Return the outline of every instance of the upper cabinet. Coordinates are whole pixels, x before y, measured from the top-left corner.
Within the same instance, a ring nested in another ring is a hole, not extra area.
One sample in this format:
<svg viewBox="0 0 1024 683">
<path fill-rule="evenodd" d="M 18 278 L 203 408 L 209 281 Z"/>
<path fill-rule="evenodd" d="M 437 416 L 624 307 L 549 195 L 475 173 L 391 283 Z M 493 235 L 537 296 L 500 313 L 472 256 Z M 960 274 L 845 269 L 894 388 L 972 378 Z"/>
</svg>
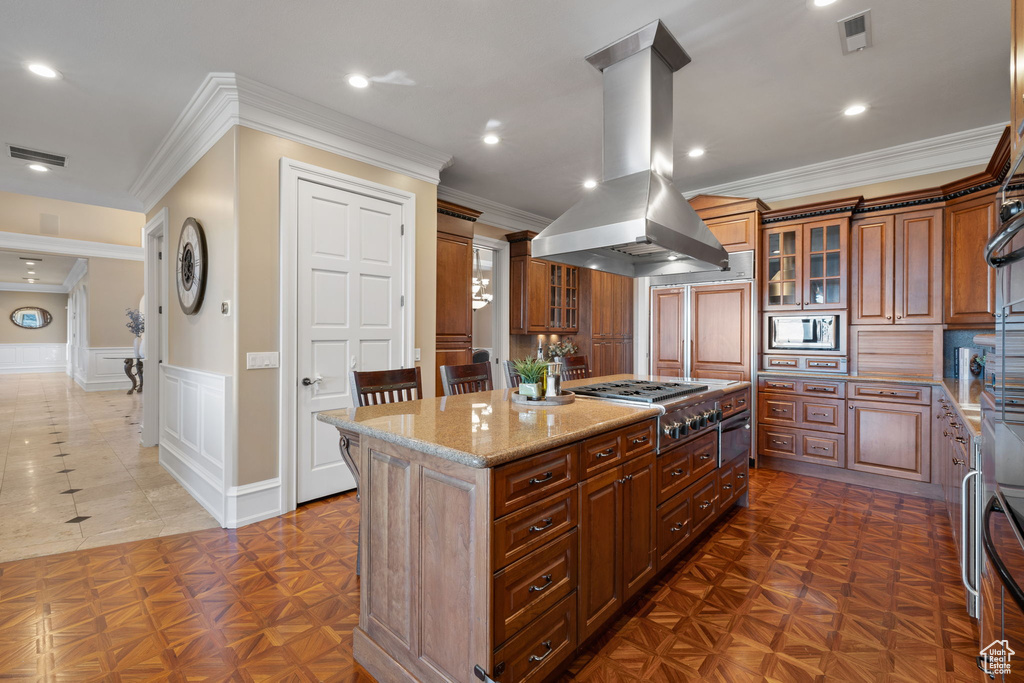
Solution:
<svg viewBox="0 0 1024 683">
<path fill-rule="evenodd" d="M 759 200 L 733 197 L 708 195 L 699 195 L 689 200 L 691 205 L 706 224 L 728 253 L 757 249 L 757 235 L 761 220 L 761 213 L 768 210 L 768 206 Z"/>
<path fill-rule="evenodd" d="M 992 194 L 980 197 L 972 195 L 948 203 L 945 212 L 945 322 L 953 326 L 993 326 L 995 322 L 995 270 L 989 267 L 984 259 L 985 245 L 994 233 L 998 223 L 996 199 Z"/>
<path fill-rule="evenodd" d="M 530 254 L 530 242 L 537 233 L 526 231 L 505 235 L 510 244 L 510 334 L 544 334 L 548 333 L 571 334 L 576 333 L 578 328 L 579 292 L 579 271 L 576 267 L 532 258 Z"/>
<path fill-rule="evenodd" d="M 763 230 L 764 295 L 762 307 L 766 310 L 791 310 L 846 309 L 847 303 L 849 221 L 847 216 L 813 223 L 788 224 Z"/>
<path fill-rule="evenodd" d="M 436 337 L 435 378 L 437 395 L 443 394 L 439 371 L 440 365 L 453 365 L 470 363 L 472 359 L 472 281 L 474 224 L 481 212 L 438 199 L 436 262 Z"/>
<path fill-rule="evenodd" d="M 1010 111 L 1011 115 L 1011 159 L 1015 159 L 1022 148 L 1022 142 L 1021 127 L 1024 122 L 1024 0 L 1012 0 L 1011 11 L 1011 53 L 1010 57 L 1011 99 Z"/>
<path fill-rule="evenodd" d="M 942 209 L 873 215 L 853 221 L 851 232 L 851 324 L 941 324 L 943 320 L 942 295 Z"/>
</svg>

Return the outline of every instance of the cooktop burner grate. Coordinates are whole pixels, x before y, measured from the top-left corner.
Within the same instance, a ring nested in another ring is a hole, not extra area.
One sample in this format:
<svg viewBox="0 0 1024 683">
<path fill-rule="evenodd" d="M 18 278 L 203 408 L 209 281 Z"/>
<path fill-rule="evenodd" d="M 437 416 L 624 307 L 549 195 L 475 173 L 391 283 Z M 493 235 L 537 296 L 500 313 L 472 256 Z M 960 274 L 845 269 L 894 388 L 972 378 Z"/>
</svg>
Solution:
<svg viewBox="0 0 1024 683">
<path fill-rule="evenodd" d="M 571 388 L 573 392 L 579 395 L 601 398 L 616 399 L 650 403 L 660 403 L 708 390 L 709 386 L 696 383 L 680 382 L 658 382 L 647 380 L 628 380 L 622 381 L 602 383 Z"/>
</svg>

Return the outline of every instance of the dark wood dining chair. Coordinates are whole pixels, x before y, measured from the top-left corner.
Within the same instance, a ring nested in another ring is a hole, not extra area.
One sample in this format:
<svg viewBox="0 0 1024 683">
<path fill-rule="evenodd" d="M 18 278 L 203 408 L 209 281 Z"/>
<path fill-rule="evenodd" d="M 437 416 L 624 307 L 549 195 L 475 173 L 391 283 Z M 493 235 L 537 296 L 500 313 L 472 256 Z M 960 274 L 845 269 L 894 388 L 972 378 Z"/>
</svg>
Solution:
<svg viewBox="0 0 1024 683">
<path fill-rule="evenodd" d="M 353 397 L 358 407 L 423 399 L 422 380 L 420 366 L 410 368 L 379 371 L 351 372 L 351 381 Z"/>
<path fill-rule="evenodd" d="M 504 363 L 505 375 L 507 383 L 507 388 L 511 389 L 519 386 L 521 382 L 521 377 L 515 369 L 512 361 L 507 359 Z"/>
<path fill-rule="evenodd" d="M 563 367 L 561 371 L 563 381 L 591 378 L 591 373 L 586 355 L 577 355 L 575 356 L 566 356 Z"/>
<path fill-rule="evenodd" d="M 494 390 L 491 369 L 489 361 L 462 365 L 440 365 L 440 373 L 445 396 Z"/>
</svg>

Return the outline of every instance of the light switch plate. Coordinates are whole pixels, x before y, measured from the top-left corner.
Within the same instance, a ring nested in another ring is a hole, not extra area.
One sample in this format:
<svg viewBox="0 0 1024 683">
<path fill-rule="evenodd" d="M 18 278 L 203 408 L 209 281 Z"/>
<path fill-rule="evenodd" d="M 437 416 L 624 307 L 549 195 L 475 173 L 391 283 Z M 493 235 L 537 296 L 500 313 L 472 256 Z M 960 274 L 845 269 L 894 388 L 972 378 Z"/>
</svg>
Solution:
<svg viewBox="0 0 1024 683">
<path fill-rule="evenodd" d="M 247 369 L 267 369 L 279 367 L 279 352 L 252 352 L 246 354 L 247 362 Z"/>
<path fill-rule="evenodd" d="M 420 361 L 421 359 L 421 349 L 419 348 L 414 348 L 414 361 Z"/>
</svg>

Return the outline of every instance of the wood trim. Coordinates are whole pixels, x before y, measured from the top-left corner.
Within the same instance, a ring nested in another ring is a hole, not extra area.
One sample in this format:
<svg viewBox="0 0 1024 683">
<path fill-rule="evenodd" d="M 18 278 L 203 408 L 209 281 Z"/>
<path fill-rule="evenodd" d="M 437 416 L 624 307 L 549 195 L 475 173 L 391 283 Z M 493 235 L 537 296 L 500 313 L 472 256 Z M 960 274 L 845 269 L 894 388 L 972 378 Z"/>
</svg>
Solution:
<svg viewBox="0 0 1024 683">
<path fill-rule="evenodd" d="M 805 222 L 809 218 L 824 216 L 836 217 L 844 214 L 851 215 L 863 201 L 862 196 L 807 204 L 783 209 L 764 212 L 762 216 L 762 224 L 772 224 L 772 228 L 779 224 L 783 224 L 790 221 L 797 222 Z"/>
<path fill-rule="evenodd" d="M 479 211 L 444 200 L 438 198 L 437 203 L 437 209 L 438 213 L 457 218 L 471 222 L 475 222 L 481 216 L 483 212 Z"/>
</svg>

